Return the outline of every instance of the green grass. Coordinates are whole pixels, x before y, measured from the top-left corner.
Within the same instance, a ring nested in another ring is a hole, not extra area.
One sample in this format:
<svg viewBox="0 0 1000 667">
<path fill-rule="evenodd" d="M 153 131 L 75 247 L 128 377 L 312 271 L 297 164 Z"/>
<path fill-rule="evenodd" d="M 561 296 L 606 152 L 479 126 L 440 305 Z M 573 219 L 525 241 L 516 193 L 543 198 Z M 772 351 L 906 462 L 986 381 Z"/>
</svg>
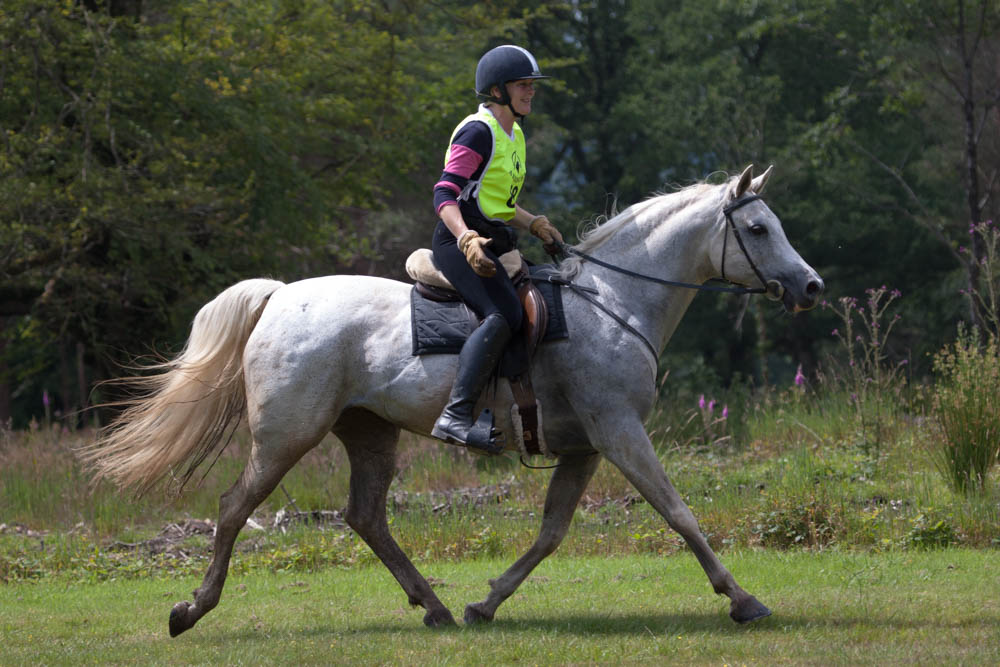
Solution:
<svg viewBox="0 0 1000 667">
<path fill-rule="evenodd" d="M 853 414 L 836 395 L 821 400 L 794 394 L 769 400 L 746 421 L 747 441 L 740 447 L 677 444 L 666 437 L 656 440 L 665 467 L 715 549 L 813 549 L 834 547 L 875 551 L 899 551 L 955 545 L 982 548 L 1000 547 L 1000 493 L 991 479 L 982 493 L 969 496 L 955 492 L 936 468 L 927 441 L 933 434 L 926 421 L 887 411 L 879 430 L 887 439 L 876 448 L 859 438 Z M 200 573 L 210 552 L 210 538 L 197 535 L 184 545 L 184 556 L 136 556 L 110 546 L 117 542 L 140 542 L 155 536 L 168 521 L 217 517 L 217 496 L 234 481 L 245 460 L 246 436 L 241 432 L 213 469 L 204 471 L 177 499 L 156 492 L 136 501 L 103 483 L 92 489 L 72 455 L 72 447 L 88 433 L 70 435 L 44 429 L 21 433 L 0 432 L 0 527 L 0 582 L 59 576 L 71 582 L 143 577 L 157 572 Z M 488 557 L 515 558 L 527 549 L 537 533 L 549 472 L 524 469 L 511 459 L 482 459 L 430 441 L 405 435 L 388 504 L 393 533 L 416 562 Z M 641 502 L 619 471 L 605 462 L 600 466 L 582 502 L 561 553 L 574 556 L 677 553 L 685 547 L 651 506 Z M 242 571 L 313 571 L 370 562 L 371 554 L 350 531 L 303 528 L 288 533 L 243 531 L 234 567 Z M 331 437 L 296 466 L 255 515 L 266 526 L 281 507 L 307 509 L 344 509 L 349 470 L 342 447 Z"/>
<path fill-rule="evenodd" d="M 422 626 L 422 611 L 410 609 L 394 580 L 381 566 L 328 569 L 314 574 L 264 573 L 231 577 L 220 606 L 180 638 L 168 639 L 165 629 L 171 604 L 188 596 L 199 580 L 189 577 L 79 584 L 51 581 L 0 586 L 0 643 L 4 648 L 3 664 L 516 664 L 996 664 L 1000 658 L 1000 555 L 995 551 L 953 549 L 904 553 L 733 551 L 724 560 L 741 583 L 773 609 L 775 615 L 746 627 L 728 620 L 726 599 L 715 596 L 692 555 L 570 558 L 557 555 L 545 561 L 488 625 L 435 630 Z M 436 592 L 458 617 L 466 603 L 484 598 L 488 580 L 510 564 L 505 560 L 476 559 L 457 563 L 427 563 L 422 570 L 437 581 Z"/>
<path fill-rule="evenodd" d="M 210 536 L 192 535 L 166 553 L 154 554 L 142 545 L 169 522 L 216 517 L 218 498 L 243 468 L 247 443 L 244 433 L 176 499 L 156 492 L 138 501 L 104 484 L 92 488 L 72 456 L 72 447 L 90 434 L 65 434 L 49 428 L 0 436 L 0 664 L 119 663 L 359 663 L 418 664 L 545 663 L 845 664 L 998 663 L 1000 496 L 994 473 L 979 494 L 957 494 L 933 464 L 933 432 L 926 419 L 893 406 L 862 422 L 843 397 L 785 393 L 767 396 L 744 414 L 739 444 L 668 428 L 686 417 L 657 412 L 649 424 L 661 459 L 708 538 L 743 585 L 776 611 L 772 618 L 741 628 L 728 621 L 726 601 L 712 594 L 703 573 L 680 539 L 611 465 L 601 463 L 558 553 L 544 562 L 489 626 L 429 631 L 364 543 L 343 526 L 295 526 L 286 531 L 242 531 L 221 606 L 176 641 L 165 638 L 168 609 L 197 586 L 211 556 Z M 549 472 L 523 469 L 512 459 L 484 459 L 419 438 L 404 436 L 388 507 L 392 532 L 459 618 L 466 603 L 484 598 L 488 579 L 500 573 L 529 547 L 537 533 Z M 342 510 L 346 503 L 349 470 L 343 450 L 332 437 L 304 458 L 254 516 L 267 526 L 282 507 Z"/>
</svg>

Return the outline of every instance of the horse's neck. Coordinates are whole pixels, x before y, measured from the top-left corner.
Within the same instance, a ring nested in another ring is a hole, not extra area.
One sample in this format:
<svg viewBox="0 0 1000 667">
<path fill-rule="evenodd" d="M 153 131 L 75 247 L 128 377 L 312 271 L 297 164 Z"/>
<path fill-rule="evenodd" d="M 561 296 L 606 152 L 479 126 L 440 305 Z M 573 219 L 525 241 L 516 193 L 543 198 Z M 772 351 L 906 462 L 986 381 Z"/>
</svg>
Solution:
<svg viewBox="0 0 1000 667">
<path fill-rule="evenodd" d="M 597 258 L 631 271 L 670 281 L 699 284 L 712 277 L 713 270 L 708 251 L 714 245 L 718 231 L 713 223 L 715 207 L 694 203 L 674 213 L 668 221 L 663 218 L 656 203 L 623 212 L 632 218 L 592 254 Z M 605 268 L 588 264 L 589 280 L 599 287 L 603 295 L 614 300 L 616 309 L 651 342 L 658 352 L 662 352 L 696 294 L 694 289 L 667 286 L 614 272 Z"/>
</svg>

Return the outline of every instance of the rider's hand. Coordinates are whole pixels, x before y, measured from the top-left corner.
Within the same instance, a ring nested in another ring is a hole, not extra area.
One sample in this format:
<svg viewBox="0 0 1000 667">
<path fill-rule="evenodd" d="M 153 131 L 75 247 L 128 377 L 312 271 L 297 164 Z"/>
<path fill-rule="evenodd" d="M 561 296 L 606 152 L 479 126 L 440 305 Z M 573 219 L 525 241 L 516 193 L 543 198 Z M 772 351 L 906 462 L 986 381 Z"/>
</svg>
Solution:
<svg viewBox="0 0 1000 667">
<path fill-rule="evenodd" d="M 558 229 L 550 222 L 546 216 L 542 215 L 535 217 L 530 224 L 529 229 L 532 234 L 541 240 L 544 245 L 552 245 L 555 241 L 562 242 L 563 238 Z"/>
<path fill-rule="evenodd" d="M 481 237 L 476 231 L 468 230 L 459 238 L 458 243 L 459 248 L 476 274 L 483 277 L 492 277 L 496 272 L 496 265 L 485 252 L 484 247 L 492 243 L 492 239 Z"/>
</svg>

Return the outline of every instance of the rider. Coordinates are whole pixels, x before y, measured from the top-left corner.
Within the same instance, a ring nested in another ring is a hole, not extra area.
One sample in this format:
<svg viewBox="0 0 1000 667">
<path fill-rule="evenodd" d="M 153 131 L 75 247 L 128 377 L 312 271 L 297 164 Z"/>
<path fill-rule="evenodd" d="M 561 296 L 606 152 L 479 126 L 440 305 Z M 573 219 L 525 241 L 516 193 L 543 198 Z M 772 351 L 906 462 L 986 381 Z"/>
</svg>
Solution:
<svg viewBox="0 0 1000 667">
<path fill-rule="evenodd" d="M 432 436 L 449 442 L 493 451 L 498 437 L 489 415 L 474 422 L 474 407 L 512 335 L 521 325 L 521 306 L 516 290 L 497 257 L 517 247 L 516 228 L 529 231 L 547 245 L 563 238 L 544 215 L 533 215 L 515 203 L 525 180 L 525 138 L 517 121 L 530 114 L 535 80 L 544 78 L 533 55 L 519 46 L 507 45 L 494 48 L 481 57 L 476 68 L 476 92 L 482 103 L 477 112 L 464 119 L 453 132 L 445 158 L 444 172 L 434 188 L 434 204 L 440 219 L 435 228 L 432 243 L 434 262 L 482 322 L 466 341 L 460 353 L 458 371 L 448 403 L 432 430 Z"/>
</svg>

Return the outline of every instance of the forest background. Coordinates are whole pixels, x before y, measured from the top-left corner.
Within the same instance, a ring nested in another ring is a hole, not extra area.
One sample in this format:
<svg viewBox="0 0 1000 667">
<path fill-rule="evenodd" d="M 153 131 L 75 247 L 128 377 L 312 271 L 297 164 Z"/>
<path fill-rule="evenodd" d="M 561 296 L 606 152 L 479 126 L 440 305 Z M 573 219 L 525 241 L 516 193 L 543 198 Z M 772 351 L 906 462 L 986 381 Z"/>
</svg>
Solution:
<svg viewBox="0 0 1000 667">
<path fill-rule="evenodd" d="M 825 278 L 830 302 L 884 285 L 903 293 L 886 358 L 917 378 L 930 372 L 932 355 L 955 337 L 958 321 L 983 324 L 984 311 L 974 298 L 990 247 L 970 227 L 1000 216 L 1000 0 L 768 0 L 533 2 L 434 0 L 162 0 L 5 0 L 0 9 L 0 423 L 23 429 L 33 420 L 69 415 L 102 399 L 94 383 L 118 375 L 135 355 L 179 350 L 198 308 L 236 280 L 266 275 L 288 281 L 334 273 L 358 273 L 403 278 L 402 260 L 414 248 L 428 245 L 435 218 L 430 198 L 451 130 L 476 104 L 473 85 L 477 57 L 496 44 L 515 43 L 529 48 L 552 79 L 539 87 L 534 113 L 523 123 L 529 145 L 526 209 L 546 213 L 572 242 L 581 226 L 658 191 L 738 172 L 749 163 L 776 168 L 766 196 L 798 250 Z M 740 332 L 733 331 L 740 305 L 736 297 L 699 296 L 660 362 L 671 375 L 664 392 L 790 382 L 800 365 L 811 375 L 837 345 L 835 308 L 791 317 L 770 301 L 753 299 Z M 529 259 L 545 261 L 536 243 L 524 241 Z"/>
</svg>

